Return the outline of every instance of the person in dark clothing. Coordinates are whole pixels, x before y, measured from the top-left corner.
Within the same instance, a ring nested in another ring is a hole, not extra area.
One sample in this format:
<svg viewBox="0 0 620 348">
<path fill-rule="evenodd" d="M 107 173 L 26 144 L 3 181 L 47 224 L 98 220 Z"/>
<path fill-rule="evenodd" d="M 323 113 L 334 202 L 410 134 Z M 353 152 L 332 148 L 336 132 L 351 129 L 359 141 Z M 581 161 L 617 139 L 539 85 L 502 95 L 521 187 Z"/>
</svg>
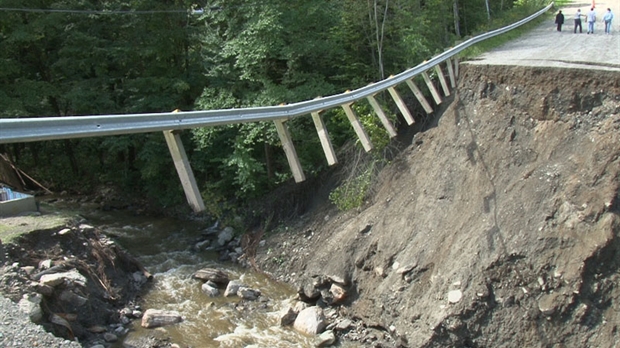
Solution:
<svg viewBox="0 0 620 348">
<path fill-rule="evenodd" d="M 561 28 L 564 22 L 564 14 L 563 16 L 561 9 L 556 16 L 555 23 L 556 25 L 557 23 L 557 31 L 560 32 L 561 32 Z"/>
</svg>

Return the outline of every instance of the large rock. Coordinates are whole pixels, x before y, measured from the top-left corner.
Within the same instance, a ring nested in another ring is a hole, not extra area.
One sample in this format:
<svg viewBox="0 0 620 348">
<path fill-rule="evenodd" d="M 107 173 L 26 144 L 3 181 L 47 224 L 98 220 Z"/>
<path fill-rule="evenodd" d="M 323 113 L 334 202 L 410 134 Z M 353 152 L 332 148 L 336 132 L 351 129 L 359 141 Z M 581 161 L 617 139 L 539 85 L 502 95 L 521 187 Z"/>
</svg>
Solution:
<svg viewBox="0 0 620 348">
<path fill-rule="evenodd" d="M 325 318 L 323 311 L 320 307 L 315 306 L 309 307 L 303 310 L 298 314 L 293 326 L 297 331 L 310 335 L 315 335 L 321 333 L 324 329 L 326 327 Z"/>
<path fill-rule="evenodd" d="M 213 283 L 204 283 L 201 288 L 203 293 L 207 294 L 210 297 L 215 297 L 219 296 L 220 292 L 218 288 L 211 285 Z"/>
<path fill-rule="evenodd" d="M 211 281 L 218 284 L 227 284 L 229 281 L 229 277 L 227 273 L 221 270 L 212 268 L 205 268 L 195 272 L 193 275 L 193 278 L 198 279 L 205 281 Z"/>
<path fill-rule="evenodd" d="M 169 311 L 153 309 L 148 309 L 144 314 L 141 322 L 141 326 L 147 328 L 152 328 L 166 326 L 175 324 L 181 322 L 183 320 L 180 314 L 176 311 Z"/>
<path fill-rule="evenodd" d="M 72 271 L 43 275 L 39 280 L 41 284 L 49 286 L 54 287 L 63 283 L 66 281 L 73 283 L 76 283 L 82 286 L 85 286 L 87 281 L 85 277 L 78 272 L 76 269 L 70 270 Z"/>
<path fill-rule="evenodd" d="M 237 296 L 246 300 L 256 300 L 261 294 L 262 293 L 258 290 L 250 288 L 244 286 L 240 286 L 237 291 Z"/>
<path fill-rule="evenodd" d="M 245 286 L 241 281 L 237 280 L 233 280 L 228 283 L 224 295 L 225 297 L 229 297 L 237 295 L 237 291 L 238 291 L 240 287 Z"/>
<path fill-rule="evenodd" d="M 336 338 L 334 332 L 331 330 L 327 330 L 319 335 L 318 339 L 317 337 L 316 347 L 326 347 L 330 346 L 335 342 Z"/>
<path fill-rule="evenodd" d="M 43 297 L 39 294 L 34 295 L 24 294 L 22 299 L 18 302 L 19 310 L 29 315 L 30 320 L 34 323 L 39 323 L 43 316 L 43 313 L 40 304 Z"/>
<path fill-rule="evenodd" d="M 218 235 L 217 244 L 220 246 L 224 246 L 233 239 L 234 233 L 234 229 L 231 227 L 225 227 Z"/>
<path fill-rule="evenodd" d="M 297 317 L 298 313 L 304 309 L 310 307 L 307 303 L 300 301 L 293 300 L 287 302 L 279 314 L 280 318 L 280 326 L 287 326 L 292 325 Z"/>
</svg>

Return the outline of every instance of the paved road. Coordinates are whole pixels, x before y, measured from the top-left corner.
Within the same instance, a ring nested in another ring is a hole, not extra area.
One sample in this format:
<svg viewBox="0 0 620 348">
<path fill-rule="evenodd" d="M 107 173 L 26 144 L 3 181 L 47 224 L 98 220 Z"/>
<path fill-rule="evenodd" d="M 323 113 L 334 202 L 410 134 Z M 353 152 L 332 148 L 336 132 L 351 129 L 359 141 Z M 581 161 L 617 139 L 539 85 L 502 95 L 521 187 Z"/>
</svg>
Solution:
<svg viewBox="0 0 620 348">
<path fill-rule="evenodd" d="M 534 66 L 545 66 L 620 71 L 620 0 L 606 0 L 604 1 L 596 1 L 595 8 L 597 15 L 594 34 L 587 34 L 587 23 L 583 23 L 583 33 L 573 34 L 574 22 L 574 15 L 579 8 L 584 15 L 589 12 L 591 5 L 590 1 L 574 1 L 565 7 L 560 8 L 565 16 L 565 23 L 561 32 L 557 32 L 554 22 L 556 11 L 552 19 L 548 20 L 527 34 L 500 47 L 482 55 L 469 63 L 474 64 Z M 604 25 L 602 18 L 607 8 L 611 8 L 614 18 L 612 22 L 612 34 L 607 36 L 604 32 Z"/>
</svg>

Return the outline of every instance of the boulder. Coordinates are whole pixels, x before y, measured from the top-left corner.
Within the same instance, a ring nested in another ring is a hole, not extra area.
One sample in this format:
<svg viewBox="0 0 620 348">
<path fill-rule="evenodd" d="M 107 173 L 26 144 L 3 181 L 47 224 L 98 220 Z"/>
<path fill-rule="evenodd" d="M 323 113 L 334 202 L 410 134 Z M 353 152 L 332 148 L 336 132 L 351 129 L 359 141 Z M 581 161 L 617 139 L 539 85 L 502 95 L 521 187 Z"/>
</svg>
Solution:
<svg viewBox="0 0 620 348">
<path fill-rule="evenodd" d="M 256 300 L 261 294 L 262 293 L 258 290 L 249 288 L 244 286 L 240 286 L 236 292 L 237 296 L 246 300 Z"/>
<path fill-rule="evenodd" d="M 20 300 L 18 304 L 20 311 L 27 314 L 33 323 L 39 323 L 43 317 L 43 312 L 41 308 L 40 304 L 42 300 L 42 296 L 39 294 L 32 295 L 24 294 L 22 299 Z"/>
<path fill-rule="evenodd" d="M 320 334 L 317 340 L 316 347 L 327 347 L 332 345 L 336 340 L 335 334 L 332 330 L 328 330 Z"/>
<path fill-rule="evenodd" d="M 348 294 L 346 290 L 341 286 L 335 283 L 333 283 L 330 288 L 329 291 L 332 297 L 332 304 L 338 304 L 342 303 L 346 299 Z"/>
<path fill-rule="evenodd" d="M 219 296 L 220 292 L 218 288 L 211 285 L 213 283 L 206 282 L 208 283 L 204 283 L 201 288 L 203 293 L 207 294 L 210 297 L 215 297 Z"/>
<path fill-rule="evenodd" d="M 296 330 L 302 333 L 310 335 L 315 335 L 322 332 L 326 325 L 324 316 L 323 311 L 320 307 L 315 306 L 309 307 L 303 310 L 298 314 L 293 326 Z"/>
<path fill-rule="evenodd" d="M 225 227 L 220 233 L 219 231 L 217 242 L 218 246 L 224 246 L 233 239 L 234 233 L 234 229 L 231 227 Z"/>
<path fill-rule="evenodd" d="M 181 316 L 178 312 L 174 311 L 169 311 L 153 309 L 148 309 L 144 314 L 141 322 L 141 326 L 147 328 L 152 328 L 166 326 L 175 324 L 180 322 L 183 320 Z"/>
<path fill-rule="evenodd" d="M 238 291 L 240 287 L 245 286 L 241 281 L 237 280 L 233 280 L 228 283 L 224 295 L 225 297 L 229 297 L 237 295 L 237 291 Z"/>
<path fill-rule="evenodd" d="M 205 268 L 195 272 L 193 275 L 193 278 L 198 279 L 205 281 L 211 281 L 218 284 L 226 284 L 229 282 L 229 278 L 228 274 L 221 270 L 213 268 Z"/>
<path fill-rule="evenodd" d="M 47 274 L 43 275 L 39 280 L 41 284 L 48 286 L 54 287 L 67 281 L 72 283 L 76 283 L 82 286 L 85 286 L 87 281 L 85 277 L 79 273 L 76 269 L 66 272 Z"/>
</svg>

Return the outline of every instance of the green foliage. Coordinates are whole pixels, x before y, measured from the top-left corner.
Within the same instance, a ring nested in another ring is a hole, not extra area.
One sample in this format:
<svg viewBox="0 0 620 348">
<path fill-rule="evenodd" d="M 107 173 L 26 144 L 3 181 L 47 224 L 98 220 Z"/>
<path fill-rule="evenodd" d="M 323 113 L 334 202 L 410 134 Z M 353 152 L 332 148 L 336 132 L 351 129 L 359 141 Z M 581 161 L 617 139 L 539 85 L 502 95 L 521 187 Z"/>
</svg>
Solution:
<svg viewBox="0 0 620 348">
<path fill-rule="evenodd" d="M 3 11 L 0 17 L 0 118 L 158 112 L 171 110 L 220 109 L 287 104 L 358 88 L 416 65 L 454 43 L 456 35 L 453 5 L 458 4 L 461 34 L 470 35 L 525 17 L 544 5 L 543 0 L 489 1 L 491 20 L 487 18 L 485 0 L 371 0 L 367 1 L 277 0 L 250 2 L 244 0 L 210 1 L 201 17 L 186 13 L 116 14 L 93 14 Z M 162 134 L 138 134 L 122 136 L 2 145 L 0 151 L 9 153 L 18 166 L 52 189 L 86 191 L 103 184 L 114 185 L 164 205 L 181 204 L 185 199 Z M 182 133 L 183 142 L 209 210 L 218 217 L 231 208 L 230 201 L 259 197 L 292 176 L 273 123 L 259 122 L 192 130 Z M 374 146 L 374 166 L 357 164 L 359 170 L 348 173 L 351 183 L 335 192 L 333 198 L 339 206 L 352 207 L 361 204 L 375 172 L 383 163 L 379 154 L 389 146 L 389 137 L 369 105 L 362 100 L 352 105 Z M 12 8 L 103 10 L 183 10 L 196 5 L 191 0 L 38 0 L 25 2 L 20 0 L 0 0 L 0 7 Z M 327 166 L 311 117 L 300 117 L 286 122 L 306 175 L 317 175 Z M 333 145 L 338 149 L 357 137 L 341 107 L 323 112 Z M 394 123 L 397 116 L 386 112 Z"/>
</svg>

